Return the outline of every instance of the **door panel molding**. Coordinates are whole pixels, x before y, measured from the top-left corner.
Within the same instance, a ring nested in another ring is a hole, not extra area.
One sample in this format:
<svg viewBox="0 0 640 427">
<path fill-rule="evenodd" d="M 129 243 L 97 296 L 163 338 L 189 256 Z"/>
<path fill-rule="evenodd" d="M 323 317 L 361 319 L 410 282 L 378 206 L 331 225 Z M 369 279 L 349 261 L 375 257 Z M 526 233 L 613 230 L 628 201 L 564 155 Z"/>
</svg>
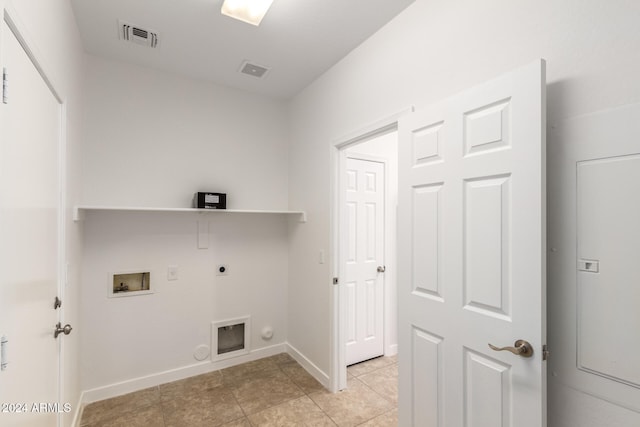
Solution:
<svg viewBox="0 0 640 427">
<path fill-rule="evenodd" d="M 412 348 L 417 328 L 439 338 L 443 382 L 437 376 L 416 376 L 421 362 L 405 352 L 399 351 L 399 425 L 416 425 L 424 410 L 416 392 L 437 389 L 442 403 L 442 420 L 431 420 L 431 425 L 440 422 L 449 427 L 477 425 L 510 426 L 519 413 L 518 425 L 525 427 L 546 426 L 546 366 L 542 357 L 542 346 L 546 344 L 545 309 L 546 266 L 545 261 L 545 63 L 541 60 L 458 94 L 399 120 L 399 218 L 398 252 L 399 348 Z M 495 352 L 487 345 L 496 341 L 508 345 L 519 339 L 530 341 L 535 349 L 530 359 L 508 352 Z M 437 198 L 425 199 L 425 189 L 437 189 Z M 438 161 L 418 161 L 434 158 L 437 151 Z"/>
</svg>

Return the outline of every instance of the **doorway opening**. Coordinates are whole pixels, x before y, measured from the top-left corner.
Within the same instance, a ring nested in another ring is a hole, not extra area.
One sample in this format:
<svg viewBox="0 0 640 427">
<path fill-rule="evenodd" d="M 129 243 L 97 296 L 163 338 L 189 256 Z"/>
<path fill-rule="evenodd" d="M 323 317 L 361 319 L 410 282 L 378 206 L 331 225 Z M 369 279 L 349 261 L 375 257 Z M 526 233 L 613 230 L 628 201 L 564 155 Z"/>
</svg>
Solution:
<svg viewBox="0 0 640 427">
<path fill-rule="evenodd" d="M 397 180 L 398 145 L 397 120 L 404 112 L 353 134 L 334 143 L 332 164 L 334 173 L 332 215 L 332 270 L 339 283 L 333 289 L 331 390 L 336 391 L 345 389 L 347 385 L 347 366 L 380 356 L 392 356 L 397 354 L 396 232 Z"/>
</svg>

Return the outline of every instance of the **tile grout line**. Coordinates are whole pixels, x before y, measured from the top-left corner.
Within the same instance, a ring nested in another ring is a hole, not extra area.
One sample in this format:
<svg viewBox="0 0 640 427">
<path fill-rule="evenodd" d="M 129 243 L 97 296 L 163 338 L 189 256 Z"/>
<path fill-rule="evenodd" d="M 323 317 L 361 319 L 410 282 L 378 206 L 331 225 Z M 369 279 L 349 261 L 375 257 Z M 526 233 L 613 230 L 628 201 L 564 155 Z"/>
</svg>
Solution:
<svg viewBox="0 0 640 427">
<path fill-rule="evenodd" d="M 284 360 L 272 359 L 272 362 L 278 373 L 288 380 L 291 384 L 301 395 L 289 398 L 250 414 L 243 407 L 234 392 L 237 388 L 232 370 L 225 374 L 222 369 L 218 370 L 221 384 L 225 384 L 229 381 L 228 387 L 233 401 L 243 415 L 236 419 L 224 421 L 221 425 L 237 421 L 245 421 L 251 426 L 256 426 L 248 417 L 304 397 L 312 402 L 315 407 L 332 423 L 336 426 L 340 424 L 314 400 L 311 395 L 322 391 L 309 384 L 305 377 L 299 374 L 296 369 L 289 369 L 289 367 L 300 366 L 295 360 Z M 125 412 L 119 412 L 118 414 L 100 418 L 95 421 L 99 424 L 103 422 L 115 419 L 124 415 L 140 411 L 158 405 L 161 412 L 163 426 L 166 427 L 168 420 L 163 399 L 162 385 L 150 387 L 156 394 L 157 399 L 145 405 L 137 406 Z M 365 387 L 365 389 L 392 405 L 387 411 L 369 418 L 358 425 L 362 425 L 378 417 L 392 412 L 397 408 L 397 404 L 364 382 L 361 377 L 372 374 L 395 365 L 397 368 L 397 362 L 391 362 L 356 376 L 350 374 L 350 379 L 354 380 Z M 95 424 L 85 424 L 81 423 L 81 427 L 91 427 Z"/>
</svg>

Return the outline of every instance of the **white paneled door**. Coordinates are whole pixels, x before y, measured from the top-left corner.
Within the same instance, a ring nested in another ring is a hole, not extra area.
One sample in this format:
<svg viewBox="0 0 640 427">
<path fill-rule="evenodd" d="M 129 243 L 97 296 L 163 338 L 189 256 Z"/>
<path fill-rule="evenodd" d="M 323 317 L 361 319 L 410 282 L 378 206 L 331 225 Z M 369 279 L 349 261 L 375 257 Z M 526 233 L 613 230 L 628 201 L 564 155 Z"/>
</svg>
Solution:
<svg viewBox="0 0 640 427">
<path fill-rule="evenodd" d="M 59 310 L 54 309 L 54 301 L 58 293 L 60 241 L 60 127 L 61 107 L 49 88 L 5 21 L 2 23 L 2 65 L 6 68 L 8 79 L 7 103 L 0 104 L 1 124 L 0 151 L 0 276 L 0 334 L 7 339 L 5 355 L 6 368 L 0 372 L 0 426 L 57 426 L 58 412 L 66 410 L 63 405 L 58 405 L 59 373 L 59 340 L 53 338 Z"/>
<path fill-rule="evenodd" d="M 540 427 L 546 425 L 546 371 L 542 353 L 546 338 L 545 312 L 545 63 L 537 62 L 467 91 L 399 120 L 399 288 L 399 425 L 422 427 Z"/>
<path fill-rule="evenodd" d="M 383 323 L 384 271 L 384 259 L 384 163 L 377 161 L 351 157 L 347 154 L 344 179 L 345 203 L 343 213 L 346 227 L 345 234 L 342 238 L 344 250 L 343 254 L 344 276 L 343 292 L 346 311 L 346 363 L 349 365 L 382 355 L 384 351 Z"/>
</svg>

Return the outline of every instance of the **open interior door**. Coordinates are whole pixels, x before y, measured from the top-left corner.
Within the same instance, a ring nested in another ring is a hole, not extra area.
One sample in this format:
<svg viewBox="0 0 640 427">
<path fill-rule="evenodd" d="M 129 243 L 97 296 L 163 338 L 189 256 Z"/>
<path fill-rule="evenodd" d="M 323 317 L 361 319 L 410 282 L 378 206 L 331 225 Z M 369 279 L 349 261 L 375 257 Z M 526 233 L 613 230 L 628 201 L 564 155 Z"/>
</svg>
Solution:
<svg viewBox="0 0 640 427">
<path fill-rule="evenodd" d="M 4 92 L 4 102 L 0 103 L 1 132 L 0 137 L 0 251 L 0 334 L 5 342 L 0 377 L 0 425 L 17 427 L 56 426 L 59 412 L 71 410 L 58 402 L 60 386 L 59 378 L 60 340 L 68 330 L 56 339 L 54 335 L 60 312 L 56 299 L 58 295 L 60 275 L 61 231 L 60 137 L 61 107 L 27 53 L 5 20 L 1 25 L 2 66 L 7 76 L 5 86 L 11 89 Z"/>
<path fill-rule="evenodd" d="M 399 187 L 398 234 L 399 362 L 399 426 L 541 427 L 546 425 L 546 371 L 543 347 L 546 343 L 545 280 L 545 63 L 541 60 L 401 119 L 399 123 Z"/>
</svg>

